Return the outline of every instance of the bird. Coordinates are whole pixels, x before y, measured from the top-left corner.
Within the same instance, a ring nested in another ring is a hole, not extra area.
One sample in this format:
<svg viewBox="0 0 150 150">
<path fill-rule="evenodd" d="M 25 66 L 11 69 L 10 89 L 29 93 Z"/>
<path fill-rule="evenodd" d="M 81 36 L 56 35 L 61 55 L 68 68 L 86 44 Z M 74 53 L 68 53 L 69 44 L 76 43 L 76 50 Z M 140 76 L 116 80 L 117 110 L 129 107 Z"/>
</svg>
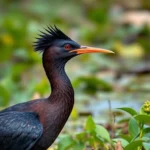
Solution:
<svg viewBox="0 0 150 150">
<path fill-rule="evenodd" d="M 72 58 L 79 55 L 87 53 L 113 53 L 112 51 L 105 49 L 83 46 L 77 43 L 64 33 L 60 29 L 54 25 L 55 26 L 47 26 L 43 32 L 42 30 L 33 45 L 36 52 L 42 53 L 42 63 L 51 88 L 51 93 L 47 98 L 43 98 L 17 104 L 4 109 L 0 111 L 0 150 L 45 150 L 50 147 L 57 137 L 61 131 L 68 119 L 72 110 L 74 103 L 74 90 L 72 86 L 71 82 L 67 75 L 65 71 L 65 64 Z"/>
</svg>

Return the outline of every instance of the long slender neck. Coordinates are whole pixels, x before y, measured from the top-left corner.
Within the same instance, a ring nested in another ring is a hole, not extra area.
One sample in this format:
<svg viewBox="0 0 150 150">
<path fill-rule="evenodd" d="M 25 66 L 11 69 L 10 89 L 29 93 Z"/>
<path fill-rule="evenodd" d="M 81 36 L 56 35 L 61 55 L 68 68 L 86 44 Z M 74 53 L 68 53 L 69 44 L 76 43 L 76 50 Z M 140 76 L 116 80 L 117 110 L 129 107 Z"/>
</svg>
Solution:
<svg viewBox="0 0 150 150">
<path fill-rule="evenodd" d="M 66 62 L 67 61 L 60 60 L 56 60 L 58 61 L 48 58 L 50 57 L 44 57 L 44 54 L 43 56 L 43 64 L 45 71 L 50 83 L 52 92 L 49 98 L 50 101 L 62 101 L 62 99 L 69 103 L 71 102 L 73 105 L 74 101 L 74 91 L 72 87 L 71 83 L 64 69 Z"/>
<path fill-rule="evenodd" d="M 52 144 L 62 129 L 66 122 L 72 110 L 74 102 L 74 92 L 71 83 L 64 70 L 65 64 L 66 62 L 62 60 L 58 60 L 51 58 L 53 56 L 49 54 L 46 50 L 43 54 L 43 64 L 45 71 L 50 83 L 52 91 L 50 96 L 45 100 L 40 100 L 38 104 L 34 106 L 35 111 L 37 111 L 40 117 L 40 122 L 42 123 L 43 127 L 43 134 L 40 140 L 39 139 L 39 144 L 46 149 L 47 148 Z"/>
</svg>

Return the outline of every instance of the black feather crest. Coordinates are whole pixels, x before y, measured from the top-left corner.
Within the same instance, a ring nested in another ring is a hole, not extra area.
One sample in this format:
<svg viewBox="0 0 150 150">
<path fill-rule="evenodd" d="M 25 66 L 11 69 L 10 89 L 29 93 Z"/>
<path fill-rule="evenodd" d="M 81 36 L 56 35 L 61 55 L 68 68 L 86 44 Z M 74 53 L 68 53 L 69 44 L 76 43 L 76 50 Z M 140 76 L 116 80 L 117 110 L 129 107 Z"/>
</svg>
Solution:
<svg viewBox="0 0 150 150">
<path fill-rule="evenodd" d="M 44 32 L 40 31 L 41 35 L 40 33 L 38 38 L 35 38 L 38 40 L 34 42 L 34 45 L 35 51 L 40 51 L 42 52 L 46 49 L 51 46 L 52 42 L 56 40 L 57 39 L 61 39 L 72 40 L 59 29 L 54 25 L 54 27 L 50 26 L 46 26 L 48 27 L 46 28 L 45 29 L 46 32 Z"/>
</svg>

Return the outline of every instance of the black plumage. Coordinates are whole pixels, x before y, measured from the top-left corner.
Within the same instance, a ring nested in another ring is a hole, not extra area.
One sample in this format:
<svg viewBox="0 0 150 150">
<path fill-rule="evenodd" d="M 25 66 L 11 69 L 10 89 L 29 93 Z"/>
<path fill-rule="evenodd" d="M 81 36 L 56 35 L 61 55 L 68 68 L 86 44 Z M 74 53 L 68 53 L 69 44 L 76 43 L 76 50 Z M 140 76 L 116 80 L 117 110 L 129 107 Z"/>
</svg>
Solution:
<svg viewBox="0 0 150 150">
<path fill-rule="evenodd" d="M 43 128 L 38 118 L 38 116 L 36 113 L 26 112 L 16 112 L 10 111 L 12 112 L 8 112 L 0 113 L 0 149 L 3 150 L 30 150 L 37 141 L 41 136 L 43 131 Z"/>
<path fill-rule="evenodd" d="M 41 33 L 37 39 L 36 37 L 37 41 L 34 42 L 34 45 L 35 51 L 40 51 L 42 52 L 46 49 L 51 46 L 52 43 L 56 40 L 61 40 L 59 39 L 67 40 L 71 40 L 71 38 L 70 38 L 66 35 L 59 29 L 55 26 L 54 27 L 50 26 L 48 26 L 45 30 L 45 32 L 40 31 Z"/>
</svg>

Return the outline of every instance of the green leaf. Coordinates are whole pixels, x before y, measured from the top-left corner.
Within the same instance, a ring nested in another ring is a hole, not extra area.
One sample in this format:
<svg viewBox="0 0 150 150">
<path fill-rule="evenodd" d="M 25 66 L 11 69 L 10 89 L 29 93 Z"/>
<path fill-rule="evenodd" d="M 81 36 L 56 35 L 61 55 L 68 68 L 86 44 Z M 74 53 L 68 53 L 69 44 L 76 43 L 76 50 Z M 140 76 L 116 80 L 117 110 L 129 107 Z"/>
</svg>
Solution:
<svg viewBox="0 0 150 150">
<path fill-rule="evenodd" d="M 142 139 L 143 142 L 150 142 L 150 137 L 147 136 L 143 136 Z"/>
<path fill-rule="evenodd" d="M 58 144 L 58 150 L 66 150 L 74 145 L 75 142 L 74 141 L 70 135 L 62 135 L 64 136 L 60 136 L 60 140 Z"/>
<path fill-rule="evenodd" d="M 140 130 L 140 129 L 137 122 L 134 118 L 132 118 L 129 120 L 129 124 L 128 129 L 130 134 L 133 138 L 137 136 L 139 134 Z"/>
<path fill-rule="evenodd" d="M 82 76 L 78 78 L 75 80 L 74 79 L 73 86 L 78 88 L 79 89 L 80 89 L 86 93 L 88 94 L 91 93 L 89 94 L 94 94 L 98 91 L 100 90 L 103 91 L 112 91 L 112 86 L 108 83 L 105 81 L 101 79 L 95 78 L 97 77 L 89 76 Z"/>
<path fill-rule="evenodd" d="M 88 116 L 88 118 L 86 122 L 85 129 L 90 132 L 94 131 L 96 127 L 95 123 L 91 116 Z"/>
<path fill-rule="evenodd" d="M 94 136 L 90 136 L 87 141 L 88 141 L 88 143 L 92 148 L 95 144 L 95 137 Z"/>
<path fill-rule="evenodd" d="M 4 106 L 8 105 L 10 98 L 10 93 L 9 92 L 4 86 L 0 85 L 0 106 Z"/>
<path fill-rule="evenodd" d="M 128 113 L 132 116 L 139 114 L 133 109 L 128 107 L 124 107 L 120 108 L 116 108 L 122 110 Z"/>
<path fill-rule="evenodd" d="M 147 134 L 150 133 L 150 127 L 146 128 L 143 129 L 143 134 Z"/>
<path fill-rule="evenodd" d="M 119 133 L 119 138 L 120 136 L 123 140 L 124 139 L 129 142 L 133 139 L 132 138 L 130 135 L 120 134 Z"/>
<path fill-rule="evenodd" d="M 76 150 L 81 150 L 85 149 L 86 145 L 85 147 L 85 144 L 81 143 L 77 143 L 71 147 L 73 148 L 71 149 Z"/>
<path fill-rule="evenodd" d="M 138 121 L 142 123 L 146 123 L 144 124 L 149 123 L 150 123 L 150 116 L 148 115 L 140 114 L 142 115 L 137 115 L 133 117 Z"/>
<path fill-rule="evenodd" d="M 76 134 L 76 139 L 79 141 L 83 141 L 84 143 L 87 139 L 86 138 L 87 133 L 86 132 L 83 132 Z"/>
<path fill-rule="evenodd" d="M 143 142 L 143 146 L 145 150 L 150 150 L 150 143 Z"/>
<path fill-rule="evenodd" d="M 134 141 L 127 145 L 124 149 L 125 150 L 138 150 L 136 149 L 140 146 L 142 146 L 142 141 L 140 140 L 136 140 L 138 141 Z"/>
<path fill-rule="evenodd" d="M 116 142 L 121 141 L 121 145 L 124 147 L 125 147 L 130 143 L 128 141 L 122 138 L 116 138 L 111 140 L 116 143 Z"/>
<path fill-rule="evenodd" d="M 96 133 L 96 135 L 99 139 L 101 137 L 107 141 L 110 141 L 110 137 L 109 133 L 104 127 L 100 125 L 96 125 L 95 131 Z"/>
</svg>

